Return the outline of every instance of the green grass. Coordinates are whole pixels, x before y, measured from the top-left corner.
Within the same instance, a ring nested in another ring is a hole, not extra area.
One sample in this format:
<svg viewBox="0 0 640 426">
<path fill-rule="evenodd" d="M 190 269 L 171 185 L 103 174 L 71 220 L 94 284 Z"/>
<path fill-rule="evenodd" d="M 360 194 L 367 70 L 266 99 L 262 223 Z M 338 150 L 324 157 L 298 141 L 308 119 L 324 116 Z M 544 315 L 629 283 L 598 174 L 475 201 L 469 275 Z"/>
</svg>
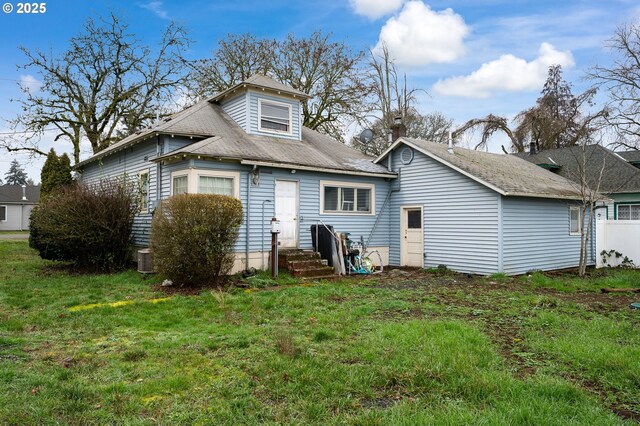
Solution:
<svg viewBox="0 0 640 426">
<path fill-rule="evenodd" d="M 24 241 L 0 241 L 0 424 L 167 424 L 353 424 L 357 425 L 422 424 L 623 424 L 611 407 L 640 411 L 639 314 L 621 307 L 615 295 L 606 297 L 607 309 L 591 310 L 570 298 L 604 284 L 625 286 L 640 278 L 639 272 L 609 271 L 604 275 L 581 281 L 572 276 L 556 277 L 542 286 L 542 275 L 523 280 L 497 276 L 488 279 L 505 284 L 484 289 L 486 278 L 452 285 L 453 277 L 436 274 L 391 285 L 378 279 L 303 284 L 284 273 L 274 282 L 264 272 L 249 280 L 249 288 L 227 292 L 205 291 L 196 296 L 166 295 L 153 290 L 154 281 L 131 271 L 110 275 L 68 275 L 65 270 L 37 258 Z"/>
</svg>

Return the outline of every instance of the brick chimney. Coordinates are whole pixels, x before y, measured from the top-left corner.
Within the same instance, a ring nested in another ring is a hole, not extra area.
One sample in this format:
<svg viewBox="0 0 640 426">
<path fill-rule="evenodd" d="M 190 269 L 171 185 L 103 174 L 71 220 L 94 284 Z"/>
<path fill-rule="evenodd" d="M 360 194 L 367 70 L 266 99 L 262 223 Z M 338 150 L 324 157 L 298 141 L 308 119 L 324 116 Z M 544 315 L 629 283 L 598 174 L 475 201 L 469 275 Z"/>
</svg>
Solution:
<svg viewBox="0 0 640 426">
<path fill-rule="evenodd" d="M 398 116 L 394 118 L 394 123 L 392 127 L 391 125 L 392 135 L 392 139 L 394 143 L 398 138 L 406 136 L 406 127 L 403 123 L 403 121 L 402 116 Z"/>
</svg>

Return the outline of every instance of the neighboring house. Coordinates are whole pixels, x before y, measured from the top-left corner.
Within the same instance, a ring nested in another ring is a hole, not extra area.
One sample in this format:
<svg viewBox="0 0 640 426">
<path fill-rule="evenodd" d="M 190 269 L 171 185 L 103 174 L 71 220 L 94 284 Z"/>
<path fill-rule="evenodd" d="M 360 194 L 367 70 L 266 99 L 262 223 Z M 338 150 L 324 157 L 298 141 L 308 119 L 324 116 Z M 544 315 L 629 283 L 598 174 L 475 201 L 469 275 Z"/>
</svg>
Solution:
<svg viewBox="0 0 640 426">
<path fill-rule="evenodd" d="M 581 223 L 575 201 L 578 194 L 567 180 L 514 157 L 457 149 L 450 155 L 444 146 L 401 137 L 381 158 L 375 159 L 324 135 L 302 126 L 301 100 L 306 100 L 308 95 L 259 75 L 132 135 L 77 165 L 83 181 L 92 183 L 104 178 L 127 176 L 139 182 L 139 190 L 143 197 L 142 210 L 135 220 L 134 237 L 138 245 L 147 246 L 153 210 L 159 201 L 180 193 L 217 193 L 235 196 L 243 202 L 245 215 L 236 247 L 236 269 L 267 266 L 270 245 L 269 222 L 274 215 L 281 221 L 280 243 L 283 248 L 311 248 L 311 225 L 326 224 L 357 239 L 363 238 L 370 248 L 379 250 L 385 264 L 430 267 L 442 264 L 459 271 L 483 274 L 498 272 L 517 274 L 533 269 L 553 269 L 577 266 L 580 241 L 579 232 Z"/>
<path fill-rule="evenodd" d="M 630 164 L 636 167 L 636 168 L 640 168 L 640 150 L 633 150 L 629 151 L 623 152 L 618 152 L 618 154 L 622 157 Z"/>
<path fill-rule="evenodd" d="M 585 147 L 577 146 L 541 151 L 534 154 L 526 153 L 516 154 L 518 156 L 575 182 L 576 188 L 579 188 L 583 168 L 586 172 L 585 176 L 590 186 L 594 188 L 599 184 L 599 192 L 604 194 L 612 200 L 606 207 L 606 215 L 608 219 L 628 220 L 640 220 L 640 170 L 632 165 L 630 161 L 624 158 L 623 153 L 619 154 L 599 145 L 589 145 Z"/>
<path fill-rule="evenodd" d="M 26 185 L 28 186 L 12 185 L 4 185 L 0 187 L 0 231 L 20 231 L 29 229 L 29 220 L 31 211 L 39 201 L 40 193 L 40 186 Z"/>
</svg>

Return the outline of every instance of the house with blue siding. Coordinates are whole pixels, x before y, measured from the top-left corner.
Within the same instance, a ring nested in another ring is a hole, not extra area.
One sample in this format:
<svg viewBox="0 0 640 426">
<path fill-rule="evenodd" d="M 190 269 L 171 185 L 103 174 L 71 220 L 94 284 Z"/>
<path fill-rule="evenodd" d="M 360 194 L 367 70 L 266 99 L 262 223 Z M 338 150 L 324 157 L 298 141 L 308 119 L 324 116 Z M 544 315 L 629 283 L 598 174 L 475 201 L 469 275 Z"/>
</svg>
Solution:
<svg viewBox="0 0 640 426">
<path fill-rule="evenodd" d="M 443 264 L 457 271 L 481 274 L 500 272 L 518 274 L 534 269 L 550 270 L 577 266 L 580 243 L 579 231 L 583 224 L 576 207 L 579 194 L 568 180 L 516 157 L 479 152 L 401 137 L 378 159 L 370 157 L 325 135 L 304 127 L 302 123 L 302 103 L 308 99 L 307 95 L 264 76 L 257 75 L 209 99 L 205 100 L 128 137 L 76 165 L 83 181 L 90 184 L 106 178 L 126 177 L 137 182 L 143 201 L 134 225 L 134 240 L 141 248 L 148 245 L 152 215 L 159 202 L 178 193 L 214 193 L 235 196 L 243 202 L 244 218 L 236 248 L 235 272 L 251 267 L 265 268 L 268 263 L 270 244 L 269 224 L 273 216 L 281 221 L 280 244 L 282 248 L 312 249 L 311 226 L 323 224 L 367 242 L 368 247 L 380 251 L 384 265 L 430 267 Z"/>
</svg>

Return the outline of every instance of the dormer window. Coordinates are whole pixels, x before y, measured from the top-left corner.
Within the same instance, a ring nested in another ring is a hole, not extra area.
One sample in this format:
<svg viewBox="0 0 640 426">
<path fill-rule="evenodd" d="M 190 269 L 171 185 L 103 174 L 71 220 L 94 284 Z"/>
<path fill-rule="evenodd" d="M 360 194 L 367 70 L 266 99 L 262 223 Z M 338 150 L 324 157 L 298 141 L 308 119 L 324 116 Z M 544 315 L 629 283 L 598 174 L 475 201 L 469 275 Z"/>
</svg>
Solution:
<svg viewBox="0 0 640 426">
<path fill-rule="evenodd" d="M 267 100 L 259 99 L 258 102 L 259 115 L 258 119 L 259 121 L 258 130 L 264 132 L 292 135 L 292 107 L 290 104 Z"/>
</svg>

